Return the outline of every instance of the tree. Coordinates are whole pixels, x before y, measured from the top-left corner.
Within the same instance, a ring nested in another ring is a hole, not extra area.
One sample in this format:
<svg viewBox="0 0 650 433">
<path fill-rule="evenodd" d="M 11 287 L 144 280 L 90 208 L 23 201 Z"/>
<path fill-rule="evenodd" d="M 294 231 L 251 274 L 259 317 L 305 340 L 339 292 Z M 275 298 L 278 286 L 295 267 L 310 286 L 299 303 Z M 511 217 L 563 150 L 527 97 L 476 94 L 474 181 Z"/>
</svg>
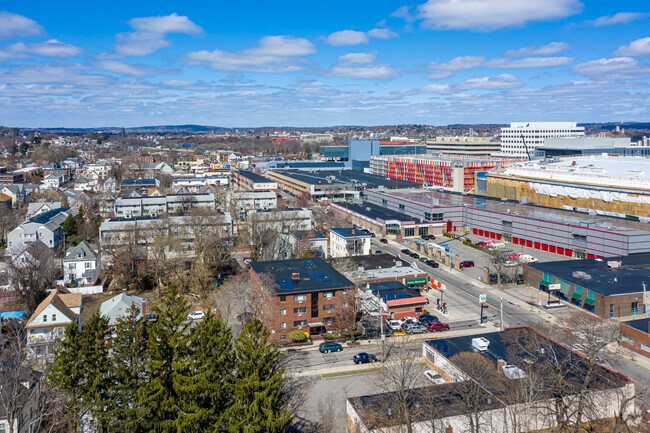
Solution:
<svg viewBox="0 0 650 433">
<path fill-rule="evenodd" d="M 75 217 L 71 214 L 69 214 L 65 220 L 63 224 L 63 230 L 67 237 L 68 236 L 73 236 L 77 234 L 77 221 Z"/>
<path fill-rule="evenodd" d="M 46 295 L 46 290 L 50 288 L 59 274 L 60 268 L 54 267 L 53 257 L 54 255 L 52 251 L 40 242 L 36 242 L 25 248 L 21 251 L 17 248 L 11 252 L 14 257 L 8 264 L 7 275 L 9 281 L 16 291 L 21 301 L 30 313 L 35 310 Z M 40 244 L 40 248 L 36 246 Z"/>
<path fill-rule="evenodd" d="M 29 148 L 29 144 L 25 142 L 23 142 L 20 146 L 20 153 L 23 155 L 25 155 L 27 152 Z"/>
<path fill-rule="evenodd" d="M 227 430 L 233 432 L 256 433 L 269 433 L 282 432 L 292 420 L 292 416 L 286 409 L 283 402 L 284 392 L 283 377 L 284 369 L 279 367 L 282 355 L 276 346 L 268 341 L 270 333 L 259 320 L 253 319 L 245 324 L 242 333 L 236 341 L 235 346 L 237 360 L 234 388 L 233 416 Z"/>
<path fill-rule="evenodd" d="M 304 154 L 304 158 L 308 160 L 312 158 L 312 152 L 311 148 L 309 144 L 308 143 L 305 147 Z"/>
</svg>

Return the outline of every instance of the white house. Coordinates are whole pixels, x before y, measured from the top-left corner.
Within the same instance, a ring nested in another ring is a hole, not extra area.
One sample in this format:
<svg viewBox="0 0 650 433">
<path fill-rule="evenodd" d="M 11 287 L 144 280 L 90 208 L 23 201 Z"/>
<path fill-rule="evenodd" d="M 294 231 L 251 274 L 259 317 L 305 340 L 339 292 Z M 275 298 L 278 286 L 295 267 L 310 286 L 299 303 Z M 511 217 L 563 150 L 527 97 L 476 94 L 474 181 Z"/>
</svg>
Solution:
<svg viewBox="0 0 650 433">
<path fill-rule="evenodd" d="M 60 187 L 64 182 L 64 177 L 63 175 L 55 174 L 54 173 L 45 177 L 42 182 L 43 184 L 43 188 L 46 189 L 56 189 Z"/>
<path fill-rule="evenodd" d="M 63 261 L 64 273 L 64 282 L 67 284 L 74 280 L 80 285 L 92 284 L 98 279 L 101 269 L 99 255 L 94 252 L 87 241 L 84 240 L 76 246 L 69 248 Z"/>
<path fill-rule="evenodd" d="M 51 210 L 59 209 L 63 206 L 61 202 L 35 202 L 28 204 L 27 215 L 28 218 L 34 216 L 47 212 Z"/>
<path fill-rule="evenodd" d="M 370 254 L 371 236 L 370 232 L 364 229 L 346 228 L 334 228 L 330 230 L 330 253 L 331 257 L 344 257 Z"/>
<path fill-rule="evenodd" d="M 42 356 L 50 353 L 57 338 L 63 335 L 65 328 L 74 323 L 81 327 L 82 294 L 61 293 L 58 289 L 54 289 L 39 305 L 28 321 L 25 327 L 27 334 L 27 344 L 33 356 Z"/>
</svg>

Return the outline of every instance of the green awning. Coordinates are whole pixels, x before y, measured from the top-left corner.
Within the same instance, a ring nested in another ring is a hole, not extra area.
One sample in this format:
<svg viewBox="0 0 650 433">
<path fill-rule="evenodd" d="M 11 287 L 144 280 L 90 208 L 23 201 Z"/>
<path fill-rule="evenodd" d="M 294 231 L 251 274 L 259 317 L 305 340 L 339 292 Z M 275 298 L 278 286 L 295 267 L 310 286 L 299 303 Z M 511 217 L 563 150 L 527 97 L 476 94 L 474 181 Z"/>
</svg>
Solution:
<svg viewBox="0 0 650 433">
<path fill-rule="evenodd" d="M 592 298 L 588 298 L 584 300 L 584 304 L 588 305 L 595 306 L 595 300 L 591 299 Z"/>
<path fill-rule="evenodd" d="M 572 298 L 578 301 L 582 301 L 582 295 L 579 293 L 573 293 Z"/>
<path fill-rule="evenodd" d="M 427 280 L 426 277 L 424 277 L 420 278 L 406 279 L 405 281 L 407 285 L 410 284 L 426 283 Z"/>
</svg>

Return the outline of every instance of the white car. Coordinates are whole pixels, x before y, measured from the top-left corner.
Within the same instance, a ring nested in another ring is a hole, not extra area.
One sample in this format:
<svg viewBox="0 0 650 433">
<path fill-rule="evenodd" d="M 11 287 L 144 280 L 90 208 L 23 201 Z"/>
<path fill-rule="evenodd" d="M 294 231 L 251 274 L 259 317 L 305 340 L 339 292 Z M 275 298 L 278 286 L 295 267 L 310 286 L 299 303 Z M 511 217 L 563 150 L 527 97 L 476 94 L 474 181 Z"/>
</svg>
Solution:
<svg viewBox="0 0 650 433">
<path fill-rule="evenodd" d="M 504 264 L 504 266 L 509 267 L 513 267 L 518 266 L 518 263 L 514 261 L 506 261 Z"/>
<path fill-rule="evenodd" d="M 398 331 L 401 330 L 401 325 L 399 321 L 397 320 L 387 320 L 386 323 L 387 327 L 392 330 L 394 331 Z"/>
<path fill-rule="evenodd" d="M 189 319 L 187 320 L 200 320 L 204 318 L 205 314 L 203 311 L 199 310 L 192 313 L 188 314 L 187 318 Z"/>
<path fill-rule="evenodd" d="M 433 370 L 428 370 L 424 372 L 425 377 L 429 380 L 435 384 L 445 384 L 446 382 L 438 373 Z"/>
</svg>

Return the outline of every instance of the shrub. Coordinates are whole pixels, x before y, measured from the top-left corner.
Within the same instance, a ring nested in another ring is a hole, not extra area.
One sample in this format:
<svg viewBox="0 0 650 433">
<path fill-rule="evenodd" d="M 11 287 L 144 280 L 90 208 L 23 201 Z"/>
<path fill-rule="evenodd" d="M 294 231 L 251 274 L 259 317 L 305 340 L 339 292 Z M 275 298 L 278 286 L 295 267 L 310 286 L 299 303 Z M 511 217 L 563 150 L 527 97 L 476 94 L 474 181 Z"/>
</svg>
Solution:
<svg viewBox="0 0 650 433">
<path fill-rule="evenodd" d="M 331 333 L 325 333 L 324 332 L 323 337 L 326 340 L 330 340 L 334 339 L 334 335 Z"/>
<path fill-rule="evenodd" d="M 303 331 L 297 330 L 295 330 L 290 333 L 290 336 L 291 340 L 295 343 L 299 343 L 307 341 L 307 337 Z"/>
<path fill-rule="evenodd" d="M 443 235 L 444 236 L 446 237 L 453 238 L 453 234 L 452 234 L 448 232 L 444 232 Z"/>
</svg>

